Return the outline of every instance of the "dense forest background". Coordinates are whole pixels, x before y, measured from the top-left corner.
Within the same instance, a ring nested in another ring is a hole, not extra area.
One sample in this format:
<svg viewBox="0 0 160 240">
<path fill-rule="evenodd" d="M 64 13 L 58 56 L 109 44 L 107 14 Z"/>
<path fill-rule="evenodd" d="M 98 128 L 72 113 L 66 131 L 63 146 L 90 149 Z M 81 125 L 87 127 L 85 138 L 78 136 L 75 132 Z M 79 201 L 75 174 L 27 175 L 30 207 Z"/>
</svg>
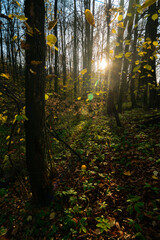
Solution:
<svg viewBox="0 0 160 240">
<path fill-rule="evenodd" d="M 160 239 L 160 234 L 157 230 L 160 223 L 159 175 L 160 131 L 160 47 L 160 0 L 108 0 L 104 1 L 88 0 L 27 0 L 23 1 L 7 0 L 0 0 L 0 162 L 0 190 L 2 214 L 0 218 L 0 238 L 7 239 Z"/>
</svg>

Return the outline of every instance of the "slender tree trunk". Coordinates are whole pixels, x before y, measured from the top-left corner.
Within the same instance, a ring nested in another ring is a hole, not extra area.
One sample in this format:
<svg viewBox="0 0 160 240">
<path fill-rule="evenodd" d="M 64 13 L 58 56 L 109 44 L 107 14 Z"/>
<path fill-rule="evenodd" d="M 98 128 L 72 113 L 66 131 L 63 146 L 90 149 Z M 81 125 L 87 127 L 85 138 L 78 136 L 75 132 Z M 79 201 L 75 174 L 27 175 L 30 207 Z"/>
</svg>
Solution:
<svg viewBox="0 0 160 240">
<path fill-rule="evenodd" d="M 74 41 L 73 56 L 73 73 L 74 89 L 74 98 L 78 97 L 77 96 L 77 74 L 78 76 L 77 71 L 77 51 L 78 53 L 77 44 L 77 13 L 76 4 L 76 0 L 74 0 Z"/>
<path fill-rule="evenodd" d="M 83 93 L 85 97 L 90 90 L 90 73 L 91 69 L 90 66 L 91 62 L 90 64 L 91 59 L 90 58 L 91 54 L 90 43 L 90 26 L 86 19 L 85 21 L 85 39 L 84 43 L 85 47 L 84 60 L 84 68 L 88 69 L 87 70 L 87 72 L 88 73 L 84 74 L 83 79 Z M 84 8 L 86 9 L 90 9 L 90 0 L 85 0 L 84 3 Z"/>
<path fill-rule="evenodd" d="M 45 150 L 45 102 L 44 98 L 45 90 L 45 48 L 46 50 L 45 42 L 44 27 L 45 17 L 45 13 L 44 0 L 25 0 L 25 15 L 28 19 L 27 21 L 28 25 L 32 28 L 33 33 L 29 34 L 26 33 L 26 78 L 25 85 L 26 83 L 26 115 L 28 119 L 26 122 L 26 158 L 28 171 L 29 173 L 31 188 L 34 200 L 36 203 L 44 205 L 50 201 L 50 189 L 49 184 L 47 180 L 46 173 Z M 37 64 L 34 65 L 33 61 L 37 61 Z"/>
<path fill-rule="evenodd" d="M 106 51 L 106 55 L 107 67 L 108 67 L 105 73 L 105 89 L 106 91 L 108 87 L 109 77 L 109 57 L 110 41 L 110 25 L 111 15 L 110 11 L 111 7 L 111 0 L 109 0 L 109 2 L 107 2 L 107 0 L 106 1 L 106 7 L 107 23 L 107 42 Z"/>
<path fill-rule="evenodd" d="M 55 72 L 55 76 L 54 89 L 57 94 L 58 92 L 58 52 L 59 51 L 55 50 L 55 69 L 54 67 Z M 55 0 L 54 13 L 55 20 L 57 17 L 57 13 L 58 7 L 57 9 L 58 1 L 59 0 Z M 58 39 L 57 27 L 57 23 L 54 29 L 54 33 L 57 39 Z M 55 45 L 58 49 L 58 40 Z"/>
<path fill-rule="evenodd" d="M 1 55 L 1 59 L 2 69 L 3 73 L 5 71 L 4 64 L 4 59 L 3 46 L 3 38 L 1 28 L 0 30 L 0 43 Z"/>
<path fill-rule="evenodd" d="M 150 50 L 149 48 L 148 50 L 148 54 L 147 55 L 148 61 L 147 61 L 149 66 L 151 66 L 152 70 L 153 71 L 148 72 L 147 77 L 149 85 L 149 107 L 152 108 L 156 107 L 157 105 L 157 101 L 156 103 L 157 97 L 157 93 L 156 86 L 157 88 L 156 71 L 156 63 L 155 54 L 158 50 L 156 48 L 153 44 L 157 39 L 158 20 L 158 18 L 154 21 L 152 18 L 153 14 L 157 13 L 157 10 L 160 8 L 157 8 L 156 3 L 149 7 L 149 12 L 150 16 L 148 18 L 146 29 L 147 33 L 148 31 L 148 36 L 151 40 L 152 41 Z M 160 3 L 158 3 L 159 4 L 160 6 Z"/>
<path fill-rule="evenodd" d="M 119 97 L 118 104 L 118 111 L 121 112 L 122 112 L 122 106 L 124 99 L 126 90 L 127 80 L 128 70 L 129 64 L 128 57 L 125 55 L 124 57 L 122 73 L 121 77 L 121 81 Z M 128 22 L 127 33 L 126 42 L 127 40 L 125 47 L 124 52 L 126 55 L 129 51 L 129 49 L 130 45 L 128 45 L 128 41 L 130 44 L 131 39 L 131 35 L 133 23 L 134 17 L 134 9 L 133 5 L 135 0 L 130 0 L 129 3 L 128 9 L 128 13 L 132 13 L 132 16 L 130 17 L 126 16 L 126 21 Z"/>
<path fill-rule="evenodd" d="M 134 29 L 134 33 L 133 48 L 132 62 L 131 67 L 130 82 L 130 91 L 132 106 L 132 108 L 135 108 L 137 105 L 134 90 L 135 92 L 135 81 L 137 74 L 138 73 L 134 73 L 133 70 L 136 66 L 135 62 L 136 60 L 137 55 L 136 53 L 137 43 L 138 35 L 138 31 L 137 27 L 135 28 Z M 136 14 L 135 19 L 135 25 L 139 24 L 138 23 L 138 13 L 136 10 L 135 16 Z M 133 77 L 134 76 L 136 77 Z"/>
</svg>

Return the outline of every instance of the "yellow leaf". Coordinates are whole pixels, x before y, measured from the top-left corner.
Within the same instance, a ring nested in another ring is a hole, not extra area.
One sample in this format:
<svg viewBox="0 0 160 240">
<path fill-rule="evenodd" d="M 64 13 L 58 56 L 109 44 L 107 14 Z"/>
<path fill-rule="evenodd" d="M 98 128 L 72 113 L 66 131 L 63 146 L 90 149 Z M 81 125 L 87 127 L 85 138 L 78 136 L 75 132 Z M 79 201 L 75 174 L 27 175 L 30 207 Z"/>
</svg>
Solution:
<svg viewBox="0 0 160 240">
<path fill-rule="evenodd" d="M 158 18 L 158 14 L 154 14 L 153 13 L 152 18 L 154 21 Z"/>
<path fill-rule="evenodd" d="M 81 100 L 81 97 L 78 97 L 77 100 Z"/>
<path fill-rule="evenodd" d="M 114 35 L 116 32 L 116 31 L 113 27 L 112 32 Z"/>
<path fill-rule="evenodd" d="M 21 21 L 26 21 L 28 18 L 25 17 L 25 15 L 15 15 L 15 17 Z"/>
<path fill-rule="evenodd" d="M 114 57 L 118 59 L 123 57 L 123 53 L 120 53 Z"/>
<path fill-rule="evenodd" d="M 118 23 L 117 22 L 117 26 L 121 28 L 124 28 L 124 23 L 122 22 Z"/>
<path fill-rule="evenodd" d="M 86 165 L 82 165 L 81 168 L 81 170 L 85 171 L 87 169 Z"/>
<path fill-rule="evenodd" d="M 115 43 L 117 47 L 120 46 L 120 43 L 117 42 Z"/>
<path fill-rule="evenodd" d="M 49 97 L 46 93 L 45 96 L 45 100 L 48 100 Z"/>
<path fill-rule="evenodd" d="M 25 139 L 23 138 L 21 138 L 20 141 L 25 141 Z"/>
<path fill-rule="evenodd" d="M 148 53 L 146 52 L 142 51 L 138 53 L 139 56 L 143 56 Z"/>
<path fill-rule="evenodd" d="M 156 46 L 158 46 L 158 42 L 157 41 L 153 41 L 153 45 Z"/>
<path fill-rule="evenodd" d="M 143 68 L 148 70 L 152 70 L 152 67 L 149 65 L 147 64 L 143 66 Z"/>
<path fill-rule="evenodd" d="M 19 2 L 17 0 L 16 3 L 18 6 L 21 6 Z"/>
<path fill-rule="evenodd" d="M 109 54 L 113 54 L 114 51 L 112 50 L 108 51 L 111 53 Z"/>
<path fill-rule="evenodd" d="M 15 14 L 10 14 L 7 16 L 11 19 L 13 19 L 15 16 Z"/>
<path fill-rule="evenodd" d="M 139 60 L 135 61 L 135 64 L 138 65 L 139 64 Z"/>
<path fill-rule="evenodd" d="M 13 36 L 12 40 L 15 41 L 17 38 L 17 36 Z"/>
<path fill-rule="evenodd" d="M 11 137 L 9 136 L 7 136 L 6 139 L 7 140 Z"/>
<path fill-rule="evenodd" d="M 84 69 L 80 72 L 83 76 L 87 71 L 86 67 L 85 69 Z"/>
<path fill-rule="evenodd" d="M 20 128 L 18 128 L 17 131 L 18 135 L 20 132 Z"/>
<path fill-rule="evenodd" d="M 9 74 L 7 74 L 1 73 L 0 76 L 5 78 L 8 79 L 9 79 Z"/>
<path fill-rule="evenodd" d="M 131 176 L 133 174 L 129 171 L 124 171 L 124 173 L 123 174 L 127 176 Z"/>
<path fill-rule="evenodd" d="M 29 70 L 32 74 L 36 75 L 37 73 L 30 68 Z"/>
<path fill-rule="evenodd" d="M 85 17 L 89 24 L 95 27 L 95 22 L 94 17 L 90 10 L 88 9 L 86 9 L 85 12 Z"/>
<path fill-rule="evenodd" d="M 33 34 L 33 30 L 29 25 L 27 22 L 24 22 L 25 25 L 29 33 L 30 32 L 32 34 Z"/>
<path fill-rule="evenodd" d="M 119 15 L 118 17 L 118 21 L 121 21 L 123 19 L 123 15 Z"/>
<path fill-rule="evenodd" d="M 51 34 L 47 36 L 47 42 L 48 40 L 47 44 L 50 45 L 55 45 L 55 44 L 57 41 L 57 39 L 55 35 Z"/>
<path fill-rule="evenodd" d="M 49 30 L 53 29 L 56 25 L 57 23 L 57 19 L 54 20 L 49 22 L 48 29 Z"/>
<path fill-rule="evenodd" d="M 141 7 L 143 9 L 148 7 L 155 3 L 157 0 L 146 0 Z"/>
<path fill-rule="evenodd" d="M 127 16 L 131 17 L 132 15 L 132 13 L 127 13 Z"/>
<path fill-rule="evenodd" d="M 158 180 L 158 177 L 154 175 L 151 177 L 156 180 Z"/>
<path fill-rule="evenodd" d="M 129 58 L 130 57 L 132 53 L 130 52 L 126 52 L 125 55 L 126 58 Z"/>
<path fill-rule="evenodd" d="M 130 45 L 130 40 L 125 40 L 125 45 Z"/>
<path fill-rule="evenodd" d="M 58 50 L 58 49 L 55 45 L 54 48 L 57 52 Z"/>
</svg>

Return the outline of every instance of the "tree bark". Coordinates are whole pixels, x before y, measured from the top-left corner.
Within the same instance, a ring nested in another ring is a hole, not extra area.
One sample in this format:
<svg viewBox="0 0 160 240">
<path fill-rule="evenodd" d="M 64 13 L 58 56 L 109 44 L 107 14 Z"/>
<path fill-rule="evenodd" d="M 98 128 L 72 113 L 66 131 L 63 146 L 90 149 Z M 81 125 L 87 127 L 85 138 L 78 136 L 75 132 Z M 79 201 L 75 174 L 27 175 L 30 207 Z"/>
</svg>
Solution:
<svg viewBox="0 0 160 240">
<path fill-rule="evenodd" d="M 58 52 L 59 51 L 55 50 L 55 66 L 54 68 L 55 72 L 55 76 L 54 89 L 57 94 L 58 92 Z M 56 20 L 57 16 L 57 8 L 58 0 L 55 0 L 54 13 L 54 17 Z M 57 39 L 58 39 L 57 27 L 57 23 L 54 29 L 54 33 Z M 59 48 L 58 47 L 58 40 L 55 45 L 55 47 Z"/>
<path fill-rule="evenodd" d="M 77 80 L 78 82 L 77 75 L 78 77 L 77 70 L 77 51 L 78 53 L 77 44 L 77 13 L 76 4 L 76 0 L 74 0 L 74 41 L 73 56 L 73 73 L 74 89 L 74 97 L 76 100 L 77 94 Z"/>
<path fill-rule="evenodd" d="M 26 32 L 26 77 L 25 81 L 26 93 L 26 115 L 28 119 L 26 122 L 26 159 L 29 175 L 32 193 L 35 202 L 43 205 L 47 204 L 50 200 L 50 189 L 49 184 L 47 180 L 46 173 L 45 150 L 45 102 L 44 98 L 45 90 L 45 42 L 44 28 L 45 14 L 44 0 L 25 0 L 25 16 L 28 18 L 27 23 L 29 27 Z M 33 63 L 36 61 L 36 64 Z"/>
</svg>

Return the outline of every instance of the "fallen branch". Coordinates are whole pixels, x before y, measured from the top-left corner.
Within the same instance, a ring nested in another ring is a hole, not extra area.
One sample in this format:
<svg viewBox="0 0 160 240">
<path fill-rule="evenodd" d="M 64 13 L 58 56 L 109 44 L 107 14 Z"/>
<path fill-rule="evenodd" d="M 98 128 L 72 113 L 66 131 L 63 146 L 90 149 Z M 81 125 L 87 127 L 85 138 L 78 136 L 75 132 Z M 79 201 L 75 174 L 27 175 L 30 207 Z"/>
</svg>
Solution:
<svg viewBox="0 0 160 240">
<path fill-rule="evenodd" d="M 82 161 L 82 159 L 78 153 L 68 144 L 62 139 L 61 138 L 57 133 L 55 130 L 56 129 L 51 128 L 53 129 L 50 129 L 49 125 L 47 123 L 48 130 L 50 130 L 52 131 L 49 131 L 51 135 L 61 142 L 72 152 L 77 156 L 80 161 Z"/>
</svg>

